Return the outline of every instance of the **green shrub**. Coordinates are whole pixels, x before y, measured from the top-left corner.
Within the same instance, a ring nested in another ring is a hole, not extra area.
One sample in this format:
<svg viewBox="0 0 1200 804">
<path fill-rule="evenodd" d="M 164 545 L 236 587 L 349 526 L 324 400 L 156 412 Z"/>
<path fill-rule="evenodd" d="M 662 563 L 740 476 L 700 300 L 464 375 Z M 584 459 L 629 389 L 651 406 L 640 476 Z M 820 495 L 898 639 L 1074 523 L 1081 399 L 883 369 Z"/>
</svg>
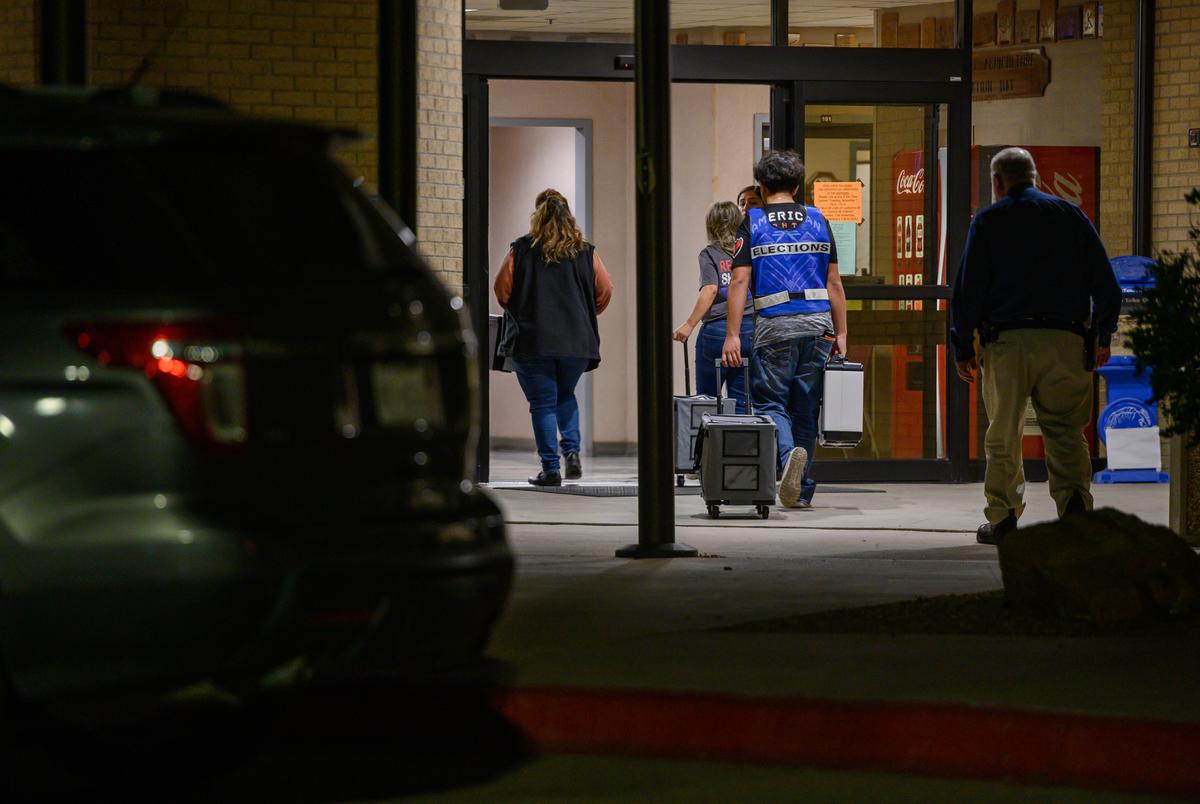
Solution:
<svg viewBox="0 0 1200 804">
<path fill-rule="evenodd" d="M 1163 250 L 1156 255 L 1156 264 L 1152 269 L 1157 285 L 1146 292 L 1144 306 L 1132 315 L 1135 325 L 1131 334 L 1130 345 L 1140 364 L 1153 367 L 1152 386 L 1154 397 L 1165 407 L 1166 435 L 1182 435 L 1192 447 L 1200 444 L 1200 271 L 1200 229 L 1193 214 L 1189 233 L 1190 245 L 1177 252 Z M 1190 205 L 1200 208 L 1200 189 L 1194 189 L 1185 196 Z"/>
</svg>

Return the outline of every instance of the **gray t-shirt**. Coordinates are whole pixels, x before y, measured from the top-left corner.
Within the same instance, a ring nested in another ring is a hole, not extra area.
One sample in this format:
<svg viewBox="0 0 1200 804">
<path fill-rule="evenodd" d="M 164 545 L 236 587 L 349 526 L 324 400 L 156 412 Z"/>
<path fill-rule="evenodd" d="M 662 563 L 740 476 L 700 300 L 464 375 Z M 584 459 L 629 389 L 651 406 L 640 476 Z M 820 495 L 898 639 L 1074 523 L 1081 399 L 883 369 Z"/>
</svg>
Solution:
<svg viewBox="0 0 1200 804">
<path fill-rule="evenodd" d="M 701 251 L 698 258 L 699 262 L 700 288 L 715 284 L 719 293 L 701 320 L 705 323 L 726 318 L 728 290 L 732 276 L 732 257 L 717 244 L 710 244 Z M 752 300 L 748 292 L 744 315 L 753 315 L 754 311 Z"/>
<path fill-rule="evenodd" d="M 770 317 L 762 315 L 756 317 L 755 322 L 754 347 L 758 348 L 782 341 L 806 337 L 814 337 L 835 332 L 830 311 L 814 313 L 805 313 Z"/>
</svg>

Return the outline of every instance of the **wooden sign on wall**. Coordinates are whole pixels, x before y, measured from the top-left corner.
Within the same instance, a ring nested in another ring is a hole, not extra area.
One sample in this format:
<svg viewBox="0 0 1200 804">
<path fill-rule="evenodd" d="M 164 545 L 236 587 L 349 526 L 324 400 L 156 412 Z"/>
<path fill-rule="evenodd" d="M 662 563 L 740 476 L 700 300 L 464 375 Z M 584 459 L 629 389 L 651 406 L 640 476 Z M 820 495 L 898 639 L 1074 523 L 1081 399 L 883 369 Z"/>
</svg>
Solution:
<svg viewBox="0 0 1200 804">
<path fill-rule="evenodd" d="M 1038 11 L 1034 9 L 1022 10 L 1017 12 L 1016 35 L 1015 43 L 1022 44 L 1032 44 L 1038 42 Z"/>
<path fill-rule="evenodd" d="M 1056 24 L 1056 36 L 1059 41 L 1072 40 L 1082 38 L 1081 26 L 1082 20 L 1080 6 L 1069 6 L 1058 9 Z"/>
<path fill-rule="evenodd" d="M 894 48 L 898 46 L 899 34 L 899 14 L 896 12 L 886 12 L 881 15 L 880 32 L 880 47 L 889 48 Z"/>
<path fill-rule="evenodd" d="M 1082 22 L 1082 36 L 1085 38 L 1096 38 L 1098 34 L 1099 6 L 1097 0 L 1092 0 L 1083 3 Z"/>
<path fill-rule="evenodd" d="M 937 21 L 937 46 L 940 48 L 951 48 L 955 47 L 955 39 L 956 35 L 955 26 L 955 21 L 953 17 L 940 17 Z"/>
<path fill-rule="evenodd" d="M 972 29 L 973 33 L 973 46 L 978 47 L 993 46 L 996 42 L 996 28 L 997 16 L 995 12 L 974 13 Z"/>
<path fill-rule="evenodd" d="M 937 47 L 937 20 L 933 17 L 927 17 L 922 20 L 921 35 L 921 48 L 933 48 Z"/>
<path fill-rule="evenodd" d="M 1039 16 L 1039 41 L 1045 41 L 1052 42 L 1056 40 L 1056 32 L 1057 0 L 1041 0 L 1041 4 Z"/>
<path fill-rule="evenodd" d="M 1039 97 L 1043 96 L 1050 79 L 1050 62 L 1043 48 L 1016 48 L 983 52 L 973 56 L 972 99 L 976 101 Z"/>
<path fill-rule="evenodd" d="M 1015 8 L 1015 0 L 1000 0 L 997 7 L 997 28 L 996 41 L 998 45 L 1010 45 L 1014 43 L 1016 9 Z"/>
</svg>

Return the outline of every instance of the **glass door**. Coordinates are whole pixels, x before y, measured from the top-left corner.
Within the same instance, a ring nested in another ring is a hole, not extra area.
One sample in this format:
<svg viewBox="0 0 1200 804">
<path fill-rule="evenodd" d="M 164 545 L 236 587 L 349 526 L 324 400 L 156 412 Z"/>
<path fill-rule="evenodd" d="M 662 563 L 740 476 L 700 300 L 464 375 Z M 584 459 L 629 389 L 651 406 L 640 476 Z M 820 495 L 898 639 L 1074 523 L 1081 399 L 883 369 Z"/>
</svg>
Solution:
<svg viewBox="0 0 1200 804">
<path fill-rule="evenodd" d="M 820 206 L 822 182 L 847 182 L 861 186 L 861 220 L 832 222 L 839 258 L 839 268 L 848 296 L 849 359 L 865 365 L 864 440 L 855 450 L 818 448 L 817 460 L 947 460 L 946 363 L 947 301 L 928 297 L 928 290 L 947 289 L 942 228 L 941 158 L 945 129 L 938 105 L 857 105 L 807 104 L 804 109 L 804 152 L 807 171 L 806 203 Z"/>
</svg>

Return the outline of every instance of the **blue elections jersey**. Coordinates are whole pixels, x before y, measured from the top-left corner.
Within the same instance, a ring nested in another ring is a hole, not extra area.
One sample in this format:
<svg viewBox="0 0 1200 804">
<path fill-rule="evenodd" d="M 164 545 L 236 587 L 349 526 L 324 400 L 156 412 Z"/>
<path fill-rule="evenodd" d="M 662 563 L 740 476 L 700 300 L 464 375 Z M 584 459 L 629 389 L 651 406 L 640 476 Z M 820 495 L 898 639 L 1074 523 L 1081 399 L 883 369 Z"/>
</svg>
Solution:
<svg viewBox="0 0 1200 804">
<path fill-rule="evenodd" d="M 830 310 L 826 282 L 830 264 L 837 262 L 836 248 L 827 223 L 820 211 L 815 208 L 793 203 L 767 204 L 763 209 L 751 209 L 739 228 L 733 259 L 733 267 L 751 266 L 752 270 L 751 288 L 757 314 L 768 317 L 826 312 Z"/>
</svg>

